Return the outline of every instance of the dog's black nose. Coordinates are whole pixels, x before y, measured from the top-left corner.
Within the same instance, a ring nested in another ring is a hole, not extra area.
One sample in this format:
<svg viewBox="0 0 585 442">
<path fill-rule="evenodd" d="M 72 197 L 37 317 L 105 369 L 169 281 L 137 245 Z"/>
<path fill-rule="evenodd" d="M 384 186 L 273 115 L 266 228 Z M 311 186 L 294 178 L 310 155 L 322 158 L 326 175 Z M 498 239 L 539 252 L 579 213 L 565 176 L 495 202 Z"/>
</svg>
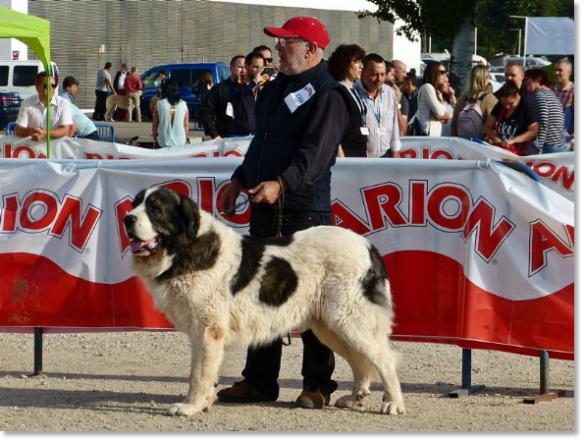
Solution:
<svg viewBox="0 0 585 442">
<path fill-rule="evenodd" d="M 124 224 L 126 228 L 129 228 L 136 224 L 137 218 L 135 215 L 127 214 L 124 218 Z"/>
</svg>

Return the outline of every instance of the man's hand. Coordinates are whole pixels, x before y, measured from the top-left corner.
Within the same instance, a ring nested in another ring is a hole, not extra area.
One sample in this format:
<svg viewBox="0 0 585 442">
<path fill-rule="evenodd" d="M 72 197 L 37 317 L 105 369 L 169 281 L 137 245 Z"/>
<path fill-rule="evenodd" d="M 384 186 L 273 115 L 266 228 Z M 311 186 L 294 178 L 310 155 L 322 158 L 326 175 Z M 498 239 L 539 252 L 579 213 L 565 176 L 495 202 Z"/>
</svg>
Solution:
<svg viewBox="0 0 585 442">
<path fill-rule="evenodd" d="M 254 194 L 255 196 L 252 200 L 253 203 L 263 203 L 273 204 L 277 200 L 280 195 L 281 191 L 280 185 L 278 181 L 267 181 L 261 183 L 257 186 L 249 190 L 249 194 Z M 285 188 L 281 190 L 285 191 L 287 187 L 286 183 L 283 179 L 283 184 Z"/>
<path fill-rule="evenodd" d="M 255 74 L 253 79 L 256 85 L 257 85 L 261 84 L 264 80 L 263 75 L 263 69 L 258 69 Z"/>
<path fill-rule="evenodd" d="M 399 151 L 392 151 L 391 156 L 393 159 L 397 159 L 398 158 L 399 160 L 400 156 Z"/>
<path fill-rule="evenodd" d="M 46 130 L 41 128 L 42 127 L 37 127 L 33 129 L 33 133 L 31 135 L 32 140 L 37 142 L 45 138 L 47 134 L 47 132 Z"/>
<path fill-rule="evenodd" d="M 234 178 L 224 192 L 221 199 L 221 203 L 222 211 L 226 212 L 233 208 L 238 197 L 241 191 L 241 184 L 237 178 Z"/>
<path fill-rule="evenodd" d="M 397 104 L 400 104 L 402 97 L 402 93 L 396 84 L 392 86 L 393 87 L 396 97 Z"/>
</svg>

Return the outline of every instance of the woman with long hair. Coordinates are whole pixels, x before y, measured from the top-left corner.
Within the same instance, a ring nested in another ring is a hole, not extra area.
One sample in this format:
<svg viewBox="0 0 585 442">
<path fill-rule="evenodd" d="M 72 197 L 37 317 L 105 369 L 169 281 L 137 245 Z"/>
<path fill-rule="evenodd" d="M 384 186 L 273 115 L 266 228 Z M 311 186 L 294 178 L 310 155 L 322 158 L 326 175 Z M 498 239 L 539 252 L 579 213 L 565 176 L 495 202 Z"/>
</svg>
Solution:
<svg viewBox="0 0 585 442">
<path fill-rule="evenodd" d="M 538 135 L 538 124 L 536 116 L 532 106 L 526 99 L 523 99 L 520 90 L 514 81 L 508 80 L 498 91 L 499 101 L 494 107 L 484 127 L 484 131 L 487 138 L 491 143 L 518 155 L 523 156 L 538 154 L 538 148 L 534 142 Z"/>
<path fill-rule="evenodd" d="M 353 157 L 367 157 L 367 135 L 366 118 L 367 108 L 354 86 L 355 82 L 360 78 L 363 67 L 362 61 L 365 56 L 365 51 L 358 45 L 339 45 L 328 60 L 328 68 L 329 72 L 336 81 L 342 85 L 348 100 L 351 104 L 351 113 L 346 131 L 340 145 L 338 156 Z"/>
<path fill-rule="evenodd" d="M 205 99 L 213 85 L 212 73 L 206 71 L 199 80 L 193 86 L 192 91 L 196 96 L 196 100 L 201 102 Z"/>
<path fill-rule="evenodd" d="M 556 95 L 551 89 L 552 84 L 546 71 L 534 68 L 525 72 L 525 86 L 528 93 L 532 97 L 532 102 L 538 122 L 538 145 L 540 153 L 549 153 L 562 152 L 567 150 L 564 133 L 565 119 L 562 105 Z"/>
<path fill-rule="evenodd" d="M 484 65 L 477 65 L 472 68 L 468 77 L 467 88 L 460 98 L 456 102 L 451 123 L 451 135 L 468 138 L 484 138 L 484 126 L 492 110 L 498 101 L 497 97 L 493 94 L 493 89 L 490 78 L 490 73 L 488 67 Z M 475 109 L 481 111 L 481 121 L 475 119 L 472 110 L 479 117 Z M 459 122 L 459 116 L 464 109 L 463 118 Z M 473 106 L 475 102 L 478 106 Z"/>
<path fill-rule="evenodd" d="M 413 119 L 416 118 L 420 125 L 423 133 L 432 136 L 441 136 L 442 129 L 442 125 L 448 122 L 451 117 L 449 113 L 446 111 L 445 104 L 441 90 L 444 84 L 448 83 L 448 78 L 445 66 L 439 62 L 432 61 L 428 63 L 424 71 L 422 83 L 418 96 L 418 106 L 417 111 Z"/>
<path fill-rule="evenodd" d="M 152 134 L 154 141 L 154 148 L 161 147 L 168 147 L 188 144 L 189 124 L 189 112 L 186 104 L 181 98 L 177 82 L 171 78 L 166 80 L 162 88 L 161 95 L 161 99 L 156 104 L 156 108 L 153 117 Z"/>
</svg>

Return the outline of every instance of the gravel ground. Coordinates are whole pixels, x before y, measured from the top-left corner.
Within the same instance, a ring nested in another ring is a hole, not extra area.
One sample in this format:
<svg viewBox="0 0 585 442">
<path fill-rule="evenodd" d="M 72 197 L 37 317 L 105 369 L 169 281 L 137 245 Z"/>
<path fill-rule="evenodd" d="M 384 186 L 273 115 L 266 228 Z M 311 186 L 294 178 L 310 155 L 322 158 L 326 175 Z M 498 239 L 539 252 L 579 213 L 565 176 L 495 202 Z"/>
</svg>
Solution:
<svg viewBox="0 0 585 442">
<path fill-rule="evenodd" d="M 30 378 L 33 362 L 33 338 L 31 334 L 0 334 L 0 432 L 35 431 L 358 431 L 371 432 L 394 431 L 404 432 L 453 431 L 575 431 L 574 362 L 551 360 L 550 376 L 552 390 L 564 390 L 565 397 L 536 405 L 523 404 L 523 398 L 539 394 L 539 362 L 537 358 L 487 351 L 473 351 L 473 384 L 486 384 L 486 389 L 475 395 L 457 399 L 449 399 L 446 394 L 458 388 L 461 377 L 461 349 L 455 346 L 397 342 L 392 345 L 404 356 L 398 372 L 405 398 L 407 415 L 395 417 L 378 414 L 382 393 L 380 384 L 374 381 L 371 397 L 363 411 L 341 410 L 331 406 L 323 410 L 293 409 L 293 403 L 302 386 L 300 374 L 302 345 L 299 339 L 293 339 L 292 345 L 284 350 L 280 384 L 281 394 L 278 402 L 252 405 L 230 405 L 217 402 L 211 410 L 189 419 L 168 417 L 164 412 L 170 404 L 180 401 L 186 392 L 189 367 L 188 341 L 184 335 L 173 332 L 158 333 L 138 332 L 134 333 L 52 334 L 44 336 L 44 375 Z M 245 350 L 228 352 L 221 374 L 219 389 L 239 380 L 245 357 Z M 332 397 L 332 401 L 351 390 L 351 373 L 345 361 L 338 357 L 334 377 L 339 383 L 339 389 Z"/>
</svg>

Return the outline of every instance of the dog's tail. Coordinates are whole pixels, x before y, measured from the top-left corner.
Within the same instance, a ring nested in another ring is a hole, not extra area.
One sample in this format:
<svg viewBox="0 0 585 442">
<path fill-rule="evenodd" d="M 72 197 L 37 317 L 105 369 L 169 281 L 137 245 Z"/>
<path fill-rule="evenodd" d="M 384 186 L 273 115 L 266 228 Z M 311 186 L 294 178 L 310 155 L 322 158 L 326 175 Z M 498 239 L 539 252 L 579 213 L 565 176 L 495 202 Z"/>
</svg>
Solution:
<svg viewBox="0 0 585 442">
<path fill-rule="evenodd" d="M 385 264 L 379 252 L 373 244 L 369 243 L 369 248 L 370 266 L 366 273 L 362 279 L 362 285 L 364 296 L 373 303 L 381 307 L 385 310 L 392 310 L 391 301 L 391 297 L 389 279 Z"/>
</svg>

